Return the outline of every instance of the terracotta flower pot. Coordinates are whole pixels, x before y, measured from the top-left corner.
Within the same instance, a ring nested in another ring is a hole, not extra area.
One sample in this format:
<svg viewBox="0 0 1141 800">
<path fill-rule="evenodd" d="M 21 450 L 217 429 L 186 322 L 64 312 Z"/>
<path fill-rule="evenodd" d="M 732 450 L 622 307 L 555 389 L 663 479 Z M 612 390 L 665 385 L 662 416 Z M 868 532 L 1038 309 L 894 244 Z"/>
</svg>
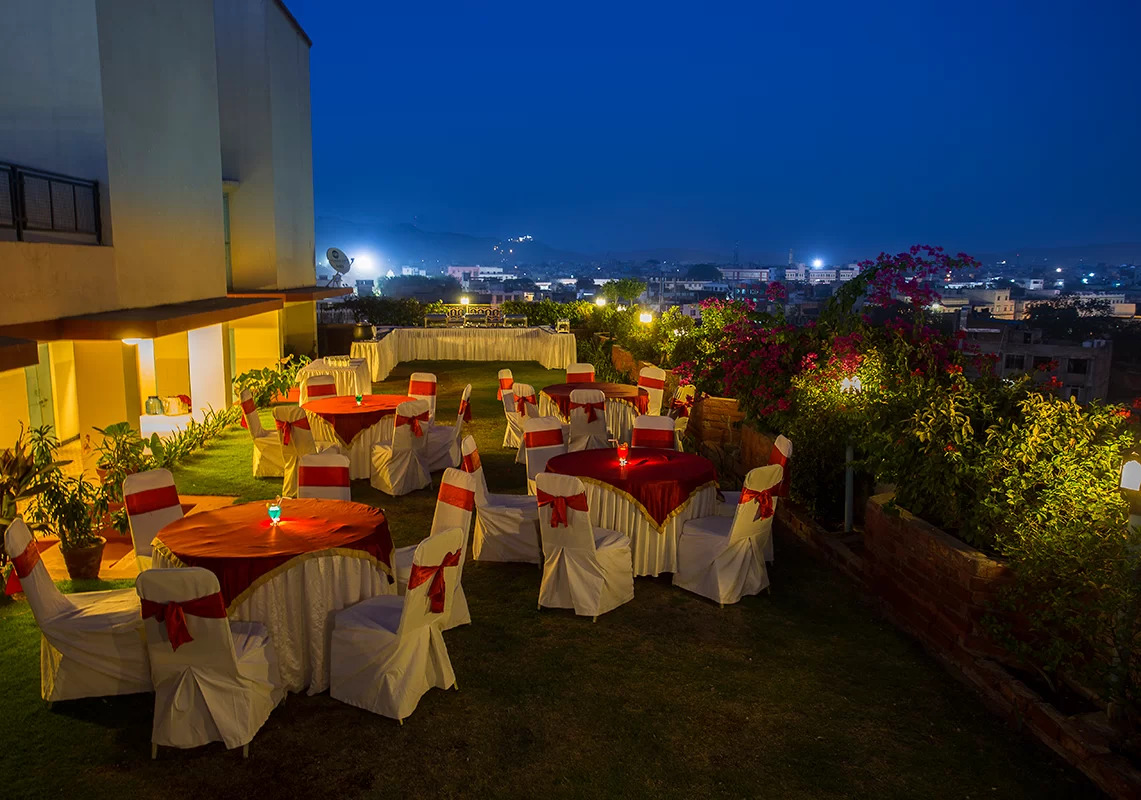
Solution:
<svg viewBox="0 0 1141 800">
<path fill-rule="evenodd" d="M 97 579 L 99 575 L 101 560 L 106 541 L 103 537 L 98 537 L 98 542 L 87 547 L 62 550 L 65 563 L 70 578 L 74 580 L 85 579 Z"/>
</svg>

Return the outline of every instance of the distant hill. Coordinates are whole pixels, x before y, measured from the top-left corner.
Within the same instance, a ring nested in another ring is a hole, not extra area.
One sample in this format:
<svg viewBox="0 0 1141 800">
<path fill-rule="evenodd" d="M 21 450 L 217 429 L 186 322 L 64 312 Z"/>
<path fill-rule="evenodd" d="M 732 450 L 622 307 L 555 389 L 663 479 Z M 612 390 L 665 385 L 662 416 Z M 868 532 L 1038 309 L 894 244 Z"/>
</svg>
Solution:
<svg viewBox="0 0 1141 800">
<path fill-rule="evenodd" d="M 1066 247 L 1040 248 L 1034 247 L 990 253 L 973 253 L 982 263 L 987 264 L 1005 260 L 1012 264 L 1019 263 L 1025 266 L 1037 265 L 1071 267 L 1079 264 L 1094 265 L 1102 262 L 1112 265 L 1127 263 L 1132 264 L 1141 264 L 1141 242 L 1127 243 L 1100 244 Z"/>
</svg>

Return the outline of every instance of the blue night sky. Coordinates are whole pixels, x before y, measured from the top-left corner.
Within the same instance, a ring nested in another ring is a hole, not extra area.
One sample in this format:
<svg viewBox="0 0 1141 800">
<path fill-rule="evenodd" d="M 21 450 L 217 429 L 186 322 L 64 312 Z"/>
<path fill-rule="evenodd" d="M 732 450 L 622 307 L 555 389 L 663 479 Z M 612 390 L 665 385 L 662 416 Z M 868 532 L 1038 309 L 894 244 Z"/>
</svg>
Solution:
<svg viewBox="0 0 1141 800">
<path fill-rule="evenodd" d="M 394 3 L 359 0 L 285 0 L 310 35 L 316 214 L 499 237 L 527 233 L 551 245 L 587 252 L 644 247 L 696 247 L 729 252 L 739 240 L 742 256 L 782 259 L 793 246 L 799 258 L 843 259 L 922 242 L 974 250 L 1141 240 L 1141 2 L 926 2 L 684 3 Z"/>
</svg>

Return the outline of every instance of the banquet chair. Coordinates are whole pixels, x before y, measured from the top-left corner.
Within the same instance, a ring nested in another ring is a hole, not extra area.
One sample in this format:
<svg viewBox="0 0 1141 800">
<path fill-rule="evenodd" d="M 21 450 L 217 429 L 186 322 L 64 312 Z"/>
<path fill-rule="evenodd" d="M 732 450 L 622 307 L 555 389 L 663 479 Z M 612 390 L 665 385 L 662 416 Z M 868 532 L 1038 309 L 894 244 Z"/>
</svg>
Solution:
<svg viewBox="0 0 1141 800">
<path fill-rule="evenodd" d="M 635 418 L 631 443 L 631 447 L 644 447 L 673 450 L 676 446 L 675 431 L 675 423 L 672 418 L 660 416 L 641 415 Z"/>
<path fill-rule="evenodd" d="M 512 390 L 515 415 L 519 425 L 519 440 L 517 446 L 516 463 L 525 464 L 525 451 L 522 437 L 523 427 L 527 419 L 539 417 L 536 393 L 534 387 L 528 384 L 515 383 Z"/>
<path fill-rule="evenodd" d="M 597 617 L 633 599 L 633 565 L 629 538 L 618 532 L 592 526 L 583 483 L 578 477 L 541 472 L 536 478 L 539 515 L 544 562 L 538 605 L 555 608 L 573 608 L 577 615 Z"/>
<path fill-rule="evenodd" d="M 770 452 L 769 465 L 781 465 L 783 471 L 780 484 L 773 490 L 773 494 L 778 497 L 788 498 L 791 471 L 790 466 L 793 448 L 791 441 L 783 435 L 778 435 Z M 717 513 L 722 516 L 731 517 L 735 514 L 737 506 L 740 501 L 741 492 L 737 491 L 722 492 L 724 500 L 717 505 Z M 772 536 L 765 541 L 765 560 L 770 563 L 774 561 L 774 550 Z"/>
<path fill-rule="evenodd" d="M 272 410 L 285 462 L 282 492 L 282 497 L 297 497 L 299 459 L 304 455 L 318 452 L 317 445 L 312 433 L 306 412 L 298 406 L 277 406 Z"/>
<path fill-rule="evenodd" d="M 336 397 L 338 393 L 334 376 L 327 374 L 309 375 L 304 379 L 301 386 L 299 396 L 299 404 L 303 405 L 311 400 L 326 397 Z"/>
<path fill-rule="evenodd" d="M 139 634 L 141 623 L 139 600 L 130 589 L 79 593 L 63 595 L 52 580 L 41 560 L 38 544 L 21 518 L 16 516 L 4 534 L 4 544 L 41 634 L 40 652 L 41 696 L 48 702 L 152 691 L 152 683 L 146 650 Z"/>
<path fill-rule="evenodd" d="M 606 397 L 600 389 L 574 389 L 570 394 L 569 439 L 569 450 L 573 452 L 592 449 L 604 449 L 610 447 L 606 416 Z"/>
<path fill-rule="evenodd" d="M 678 451 L 683 451 L 682 441 L 687 431 L 690 418 L 696 394 L 696 387 L 691 384 L 678 387 L 670 404 L 669 416 L 675 420 L 675 446 Z"/>
<path fill-rule="evenodd" d="M 300 458 L 298 476 L 298 497 L 351 501 L 350 474 L 350 461 L 348 456 L 337 453 L 305 454 Z"/>
<path fill-rule="evenodd" d="M 672 584 L 724 605 L 738 602 L 742 596 L 756 594 L 770 585 L 765 562 L 765 552 L 772 535 L 772 526 L 777 500 L 773 490 L 781 481 L 783 470 L 778 464 L 753 469 L 746 475 L 744 491 L 732 517 L 716 515 L 691 519 L 684 523 L 678 540 L 677 567 Z"/>
<path fill-rule="evenodd" d="M 425 465 L 430 473 L 449 467 L 457 467 L 462 457 L 461 446 L 465 423 L 471 422 L 471 412 L 470 397 L 472 389 L 471 384 L 467 384 L 462 393 L 455 425 L 451 426 L 433 424 L 429 427 L 424 458 Z"/>
<path fill-rule="evenodd" d="M 488 490 L 475 439 L 469 435 L 463 439 L 461 469 L 476 476 L 476 517 L 473 535 L 473 557 L 476 561 L 542 563 L 541 548 L 538 524 L 538 509 L 533 495 L 491 494 Z"/>
<path fill-rule="evenodd" d="M 370 482 L 373 487 L 392 496 L 399 496 L 431 485 L 431 478 L 422 461 L 429 423 L 428 403 L 424 400 L 419 399 L 404 402 L 397 406 L 392 441 L 374 446 L 372 452 L 372 464 Z"/>
<path fill-rule="evenodd" d="M 557 417 L 537 417 L 526 420 L 524 424 L 524 442 L 526 463 L 528 494 L 535 494 L 535 476 L 546 469 L 549 458 L 569 452 L 562 422 Z"/>
<path fill-rule="evenodd" d="M 415 709 L 421 697 L 431 688 L 445 689 L 457 685 L 443 636 L 441 620 L 446 619 L 454 603 L 465 535 L 457 528 L 429 536 L 416 546 L 410 573 L 412 577 L 407 591 L 401 595 L 381 595 L 358 603 L 336 613 L 332 630 L 330 657 L 330 696 L 342 702 L 403 722 Z"/>
<path fill-rule="evenodd" d="M 420 400 L 427 401 L 429 413 L 429 421 L 434 423 L 436 415 L 437 383 L 437 378 L 434 373 L 420 372 L 413 372 L 409 378 L 408 396 Z"/>
<path fill-rule="evenodd" d="M 136 590 L 142 603 L 143 627 L 155 692 L 151 758 L 157 757 L 157 747 L 191 748 L 221 740 L 227 748 L 243 747 L 243 757 L 247 756 L 249 743 L 285 694 L 279 680 L 276 655 L 266 627 L 258 622 L 228 621 L 217 577 L 205 568 L 147 569 L 136 578 Z"/>
<path fill-rule="evenodd" d="M 463 552 L 458 566 L 456 594 L 452 609 L 443 621 L 444 630 L 471 623 L 470 615 L 462 584 L 463 567 L 467 552 L 467 535 L 471 528 L 472 516 L 475 505 L 477 479 L 475 475 L 455 468 L 448 468 L 443 475 L 429 536 L 433 536 L 446 530 L 458 529 L 463 532 Z M 397 547 L 395 559 L 398 594 L 406 591 L 416 546 Z"/>
<path fill-rule="evenodd" d="M 124 502 L 139 571 L 151 568 L 152 541 L 164 526 L 182 518 L 184 514 L 172 474 L 166 469 L 156 469 L 129 475 L 123 481 Z"/>
<path fill-rule="evenodd" d="M 522 443 L 522 422 L 526 417 L 518 414 L 515 408 L 513 389 L 505 389 L 500 391 L 504 411 L 506 426 L 502 447 L 509 449 L 518 449 Z"/>
<path fill-rule="evenodd" d="M 285 461 L 277 431 L 266 431 L 262 425 L 261 420 L 249 389 L 241 391 L 240 400 L 243 417 L 243 426 L 248 429 L 253 440 L 252 473 L 254 477 L 284 477 Z"/>
<path fill-rule="evenodd" d="M 573 363 L 567 367 L 566 374 L 566 383 L 570 384 L 584 382 L 592 383 L 595 379 L 595 372 L 593 364 L 587 363 Z"/>
<path fill-rule="evenodd" d="M 498 371 L 498 377 L 497 399 L 502 400 L 503 392 L 513 389 L 513 375 L 511 370 L 506 368 Z"/>
<path fill-rule="evenodd" d="M 660 414 L 663 402 L 664 394 L 666 373 L 663 369 L 653 366 L 646 366 L 639 371 L 638 387 L 648 393 L 649 400 L 646 414 L 655 416 Z"/>
</svg>

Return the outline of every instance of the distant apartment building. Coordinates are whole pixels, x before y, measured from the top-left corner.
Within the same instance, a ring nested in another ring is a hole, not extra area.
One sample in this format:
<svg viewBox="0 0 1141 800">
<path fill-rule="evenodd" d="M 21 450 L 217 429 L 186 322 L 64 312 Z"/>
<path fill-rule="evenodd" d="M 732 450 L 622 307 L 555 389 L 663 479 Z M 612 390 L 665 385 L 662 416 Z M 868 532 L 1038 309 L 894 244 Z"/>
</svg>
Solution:
<svg viewBox="0 0 1141 800">
<path fill-rule="evenodd" d="M 316 300 L 350 291 L 316 288 L 309 90 L 309 39 L 282 3 L 275 0 L 191 0 L 144 4 L 127 0 L 12 0 L 4 6 L 5 23 L 13 33 L 0 50 L 0 72 L 14 78 L 0 86 L 0 196 L 14 201 L 0 204 L 0 264 L 6 295 L 0 314 L 0 441 L 12 441 L 20 426 L 51 424 L 63 441 L 125 419 L 137 427 L 149 396 L 189 395 L 195 414 L 233 402 L 232 379 L 239 372 L 276 363 L 286 349 L 307 354 L 316 344 Z"/>
<path fill-rule="evenodd" d="M 503 279 L 504 275 L 503 267 L 492 267 L 477 265 L 447 266 L 445 274 L 458 280 L 465 289 L 469 287 L 471 281 L 482 278 Z"/>
<path fill-rule="evenodd" d="M 732 266 L 734 267 L 717 267 L 723 280 L 730 283 L 745 282 L 769 282 L 780 278 L 774 275 L 775 270 L 768 268 L 742 267 Z"/>
<path fill-rule="evenodd" d="M 992 326 L 976 317 L 966 328 L 967 340 L 977 346 L 981 352 L 993 354 L 997 357 L 997 370 L 1003 377 L 1014 377 L 1029 373 L 1042 383 L 1054 376 L 1063 384 L 1058 393 L 1064 397 L 1072 397 L 1083 403 L 1105 398 L 1108 393 L 1112 358 L 1112 341 L 1094 340 L 1081 343 L 1061 342 L 1044 339 L 1040 331 L 1017 325 Z"/>
<path fill-rule="evenodd" d="M 359 297 L 368 297 L 376 295 L 377 284 L 375 279 L 359 279 L 355 281 L 355 294 Z"/>
<path fill-rule="evenodd" d="M 785 270 L 785 281 L 818 284 L 844 282 L 851 280 L 858 276 L 860 270 L 856 264 L 850 264 L 844 267 L 809 267 L 801 263 Z"/>
<path fill-rule="evenodd" d="M 425 269 L 416 267 L 406 266 L 402 266 L 400 274 L 403 277 L 415 277 L 417 276 L 426 277 L 427 273 Z"/>
<path fill-rule="evenodd" d="M 943 289 L 939 304 L 954 311 L 964 307 L 977 314 L 986 314 L 996 319 L 1015 320 L 1016 306 L 1009 289 L 979 288 L 964 288 L 960 289 Z"/>
</svg>

